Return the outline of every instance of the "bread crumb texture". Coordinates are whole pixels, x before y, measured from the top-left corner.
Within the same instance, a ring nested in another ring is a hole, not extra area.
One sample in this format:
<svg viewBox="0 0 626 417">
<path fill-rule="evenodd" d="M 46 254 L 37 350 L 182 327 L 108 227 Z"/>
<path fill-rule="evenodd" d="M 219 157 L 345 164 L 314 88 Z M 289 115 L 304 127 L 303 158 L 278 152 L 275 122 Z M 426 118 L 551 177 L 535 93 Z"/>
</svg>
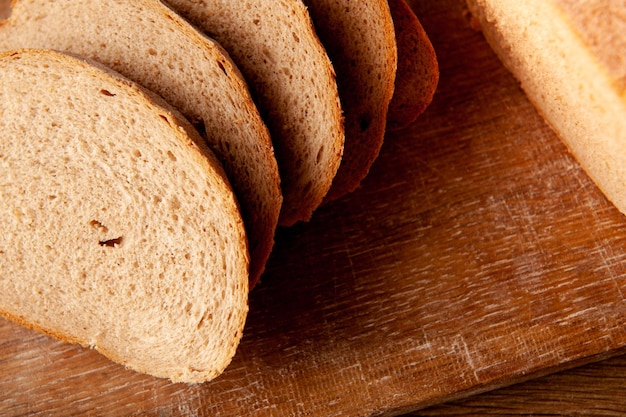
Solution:
<svg viewBox="0 0 626 417">
<path fill-rule="evenodd" d="M 245 77 L 273 139 L 281 178 L 283 201 L 279 223 L 288 226 L 300 221 L 308 221 L 330 188 L 340 164 L 344 145 L 344 131 L 341 107 L 334 70 L 327 53 L 317 37 L 308 11 L 301 0 L 243 0 L 239 1 L 207 0 L 199 2 L 192 0 L 166 0 L 172 7 L 224 46 Z"/>
<path fill-rule="evenodd" d="M 0 49 L 39 48 L 59 50 L 98 61 L 160 95 L 184 114 L 203 133 L 208 144 L 223 165 L 239 200 L 250 243 L 251 260 L 250 283 L 254 284 L 259 279 L 272 248 L 274 235 L 282 202 L 279 172 L 269 132 L 256 107 L 244 78 L 227 53 L 217 42 L 206 36 L 161 2 L 152 0 L 75 0 L 71 2 L 52 2 L 45 0 L 13 1 L 11 17 L 0 28 Z M 64 24 L 71 19 L 72 26 Z"/>
<path fill-rule="evenodd" d="M 81 60 L 48 51 L 23 51 L 0 54 L 0 129 L 4 134 L 0 146 L 0 271 L 0 309 L 3 314 L 35 329 L 97 349 L 108 357 L 135 370 L 175 381 L 201 382 L 217 376 L 229 364 L 241 336 L 247 310 L 247 280 L 248 258 L 242 222 L 231 188 L 214 156 L 196 146 L 190 126 L 175 112 L 136 85 Z"/>
</svg>

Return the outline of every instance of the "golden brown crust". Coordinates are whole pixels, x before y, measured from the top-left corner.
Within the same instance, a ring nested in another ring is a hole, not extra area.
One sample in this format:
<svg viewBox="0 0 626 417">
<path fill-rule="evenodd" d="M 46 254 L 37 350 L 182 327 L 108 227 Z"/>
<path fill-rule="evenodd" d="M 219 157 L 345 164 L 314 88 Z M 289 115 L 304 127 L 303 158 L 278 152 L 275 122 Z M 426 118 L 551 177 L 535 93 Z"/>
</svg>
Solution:
<svg viewBox="0 0 626 417">
<path fill-rule="evenodd" d="M 405 0 L 389 0 L 390 7 L 394 22 L 398 52 L 398 67 L 396 77 L 396 88 L 389 107 L 387 130 L 396 130 L 404 128 L 414 121 L 431 103 L 439 81 L 439 69 L 435 51 L 429 38 L 416 15 Z"/>
<path fill-rule="evenodd" d="M 626 2 L 618 0 L 597 0 L 584 2 L 572 0 L 553 0 L 556 7 L 560 9 L 561 13 L 570 23 L 579 34 L 580 38 L 592 52 L 614 80 L 616 87 L 622 94 L 626 94 L 626 45 L 626 36 L 618 36 L 626 32 Z"/>
</svg>

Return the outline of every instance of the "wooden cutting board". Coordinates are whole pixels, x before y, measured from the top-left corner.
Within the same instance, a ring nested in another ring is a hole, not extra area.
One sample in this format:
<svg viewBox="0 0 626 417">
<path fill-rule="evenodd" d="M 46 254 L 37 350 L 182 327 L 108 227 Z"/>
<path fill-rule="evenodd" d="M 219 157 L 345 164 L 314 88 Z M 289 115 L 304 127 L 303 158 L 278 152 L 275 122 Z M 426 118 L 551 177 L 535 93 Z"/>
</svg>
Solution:
<svg viewBox="0 0 626 417">
<path fill-rule="evenodd" d="M 433 40 L 441 66 L 440 87 L 429 110 L 410 128 L 388 134 L 381 155 L 360 190 L 320 210 L 311 222 L 279 231 L 276 247 L 261 285 L 251 292 L 250 314 L 241 345 L 229 369 L 215 381 L 201 385 L 173 384 L 126 370 L 90 350 L 58 342 L 0 319 L 0 414 L 198 416 L 355 416 L 394 415 L 623 352 L 626 346 L 626 220 L 595 187 L 529 103 L 510 74 L 502 66 L 479 33 L 471 28 L 462 0 L 417 0 L 410 2 Z"/>
</svg>

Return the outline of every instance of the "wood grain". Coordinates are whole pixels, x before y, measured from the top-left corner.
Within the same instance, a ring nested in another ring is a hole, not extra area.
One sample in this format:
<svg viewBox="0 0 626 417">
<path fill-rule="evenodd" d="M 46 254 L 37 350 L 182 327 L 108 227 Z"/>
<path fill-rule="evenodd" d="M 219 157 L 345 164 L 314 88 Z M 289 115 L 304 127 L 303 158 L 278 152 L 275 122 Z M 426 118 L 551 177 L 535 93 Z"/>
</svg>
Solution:
<svg viewBox="0 0 626 417">
<path fill-rule="evenodd" d="M 626 247 L 625 218 L 604 198 L 537 113 L 479 34 L 469 25 L 463 0 L 417 1 L 410 2 L 431 37 L 441 65 L 440 87 L 430 108 L 409 128 L 388 134 L 381 155 L 358 191 L 321 209 L 310 223 L 281 230 L 265 276 L 251 294 L 249 319 L 237 355 L 223 376 L 204 385 L 178 385 L 130 372 L 87 349 L 61 343 L 0 320 L 0 414 L 92 415 L 205 416 L 392 416 L 478 393 L 622 352 L 626 344 Z"/>
<path fill-rule="evenodd" d="M 624 416 L 626 408 L 626 355 L 555 374 L 451 403 L 433 407 L 409 414 L 404 417 L 447 416 L 485 416 L 489 415 L 498 416 L 540 415 L 545 416 Z"/>
</svg>

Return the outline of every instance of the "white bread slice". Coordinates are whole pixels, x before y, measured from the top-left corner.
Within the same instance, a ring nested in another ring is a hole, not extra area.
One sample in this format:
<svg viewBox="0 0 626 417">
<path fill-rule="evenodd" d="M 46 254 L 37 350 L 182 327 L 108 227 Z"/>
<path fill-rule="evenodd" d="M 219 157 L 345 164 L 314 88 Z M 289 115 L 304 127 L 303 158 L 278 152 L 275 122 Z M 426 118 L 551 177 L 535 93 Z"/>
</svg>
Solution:
<svg viewBox="0 0 626 417">
<path fill-rule="evenodd" d="M 51 51 L 25 50 L 0 54 L 0 241 L 0 313 L 22 324 L 61 339 L 92 347 L 111 359 L 137 371 L 177 381 L 200 382 L 215 378 L 229 364 L 241 337 L 248 308 L 248 258 L 245 234 L 236 199 L 220 164 L 188 122 L 154 94 L 100 66 Z"/>
<path fill-rule="evenodd" d="M 382 146 L 385 133 L 388 107 L 393 93 L 397 62 L 397 54 L 393 22 L 387 0 L 352 1 L 348 0 L 304 0 L 308 7 L 318 34 L 330 57 L 336 71 L 340 97 L 345 119 L 345 145 L 343 159 L 331 189 L 325 199 L 327 201 L 335 200 L 354 190 L 368 173 Z"/>
<path fill-rule="evenodd" d="M 387 131 L 399 130 L 406 127 L 418 118 L 431 103 L 437 88 L 439 80 L 439 66 L 434 48 L 428 36 L 415 13 L 405 0 L 389 0 L 389 5 L 394 23 L 398 53 L 398 67 L 396 75 L 394 94 L 389 107 L 387 122 Z"/>
<path fill-rule="evenodd" d="M 240 202 L 249 240 L 251 257 L 250 278 L 251 287 L 258 281 L 271 252 L 282 201 L 278 168 L 269 133 L 252 99 L 244 79 L 225 51 L 214 41 L 195 29 L 169 8 L 157 0 L 112 1 L 100 0 L 74 0 L 70 2 L 55 2 L 44 0 L 15 0 L 12 5 L 11 17 L 0 24 L 0 49 L 43 48 L 65 51 L 95 60 L 158 93 L 179 110 L 204 132 L 210 146 L 222 163 Z"/>
<path fill-rule="evenodd" d="M 254 97 L 269 128 L 277 155 L 284 199 L 279 224 L 286 225 L 308 220 L 327 194 L 341 161 L 344 139 L 341 109 L 333 67 L 313 28 L 309 14 L 300 0 L 239 0 L 235 1 L 213 0 L 166 0 L 172 7 L 223 45 L 247 79 Z"/>
<path fill-rule="evenodd" d="M 626 57 L 626 2 L 609 0 L 574 1 L 570 0 L 470 0 L 468 4 L 473 17 L 478 20 L 488 41 L 505 65 L 521 83 L 521 87 L 590 177 L 621 212 L 626 214 Z"/>
</svg>

